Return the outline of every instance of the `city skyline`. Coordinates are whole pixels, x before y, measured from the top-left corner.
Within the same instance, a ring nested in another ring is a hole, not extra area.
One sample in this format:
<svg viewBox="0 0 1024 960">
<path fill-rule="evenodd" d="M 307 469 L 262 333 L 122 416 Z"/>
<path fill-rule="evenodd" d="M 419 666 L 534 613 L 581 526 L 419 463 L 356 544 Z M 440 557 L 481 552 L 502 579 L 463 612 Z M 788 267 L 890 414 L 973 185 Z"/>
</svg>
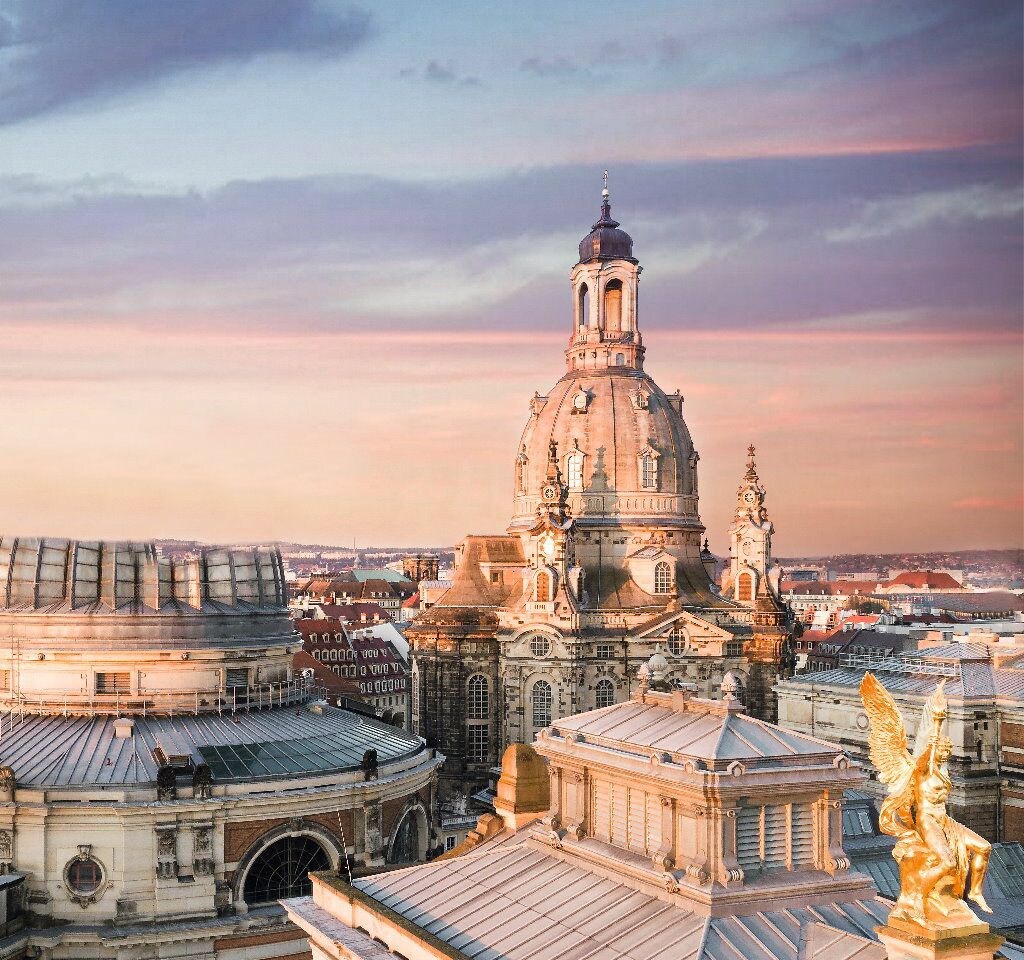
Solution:
<svg viewBox="0 0 1024 960">
<path fill-rule="evenodd" d="M 609 168 L 612 204 L 644 268 L 639 312 L 653 378 L 687 397 L 683 411 L 701 455 L 701 513 L 714 549 L 722 553 L 749 442 L 756 445 L 779 555 L 1015 547 L 1022 544 L 1020 10 L 1012 3 L 642 4 L 615 30 L 587 4 L 523 4 L 494 19 L 397 3 L 383 10 L 310 2 L 198 4 L 80 4 L 77 22 L 48 2 L 0 4 L 0 399 L 8 467 L 0 480 L 3 529 L 61 536 L 450 544 L 463 534 L 502 531 L 512 510 L 512 463 L 530 397 L 559 378 L 572 314 L 567 276 L 579 241 L 597 217 L 602 170 Z"/>
</svg>

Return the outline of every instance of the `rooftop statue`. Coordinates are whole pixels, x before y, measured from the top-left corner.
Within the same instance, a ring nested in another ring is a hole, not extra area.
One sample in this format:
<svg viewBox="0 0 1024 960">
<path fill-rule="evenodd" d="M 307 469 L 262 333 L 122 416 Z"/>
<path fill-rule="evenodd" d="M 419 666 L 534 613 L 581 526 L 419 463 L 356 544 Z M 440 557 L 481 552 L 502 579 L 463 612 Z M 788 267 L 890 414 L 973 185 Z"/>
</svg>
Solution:
<svg viewBox="0 0 1024 960">
<path fill-rule="evenodd" d="M 869 745 L 871 761 L 878 770 L 879 780 L 888 785 L 888 796 L 882 804 L 879 821 L 881 831 L 898 838 L 892 854 L 899 865 L 901 893 L 889 917 L 890 924 L 908 924 L 933 932 L 981 926 L 981 921 L 963 900 L 964 894 L 985 912 L 992 913 L 981 892 L 991 850 L 990 843 L 946 814 L 946 803 L 952 787 L 945 764 L 952 752 L 952 741 L 941 732 L 947 715 L 943 680 L 927 699 L 914 744 L 914 754 L 909 753 L 905 725 L 893 698 L 872 673 L 866 673 L 859 689 L 870 721 Z"/>
</svg>

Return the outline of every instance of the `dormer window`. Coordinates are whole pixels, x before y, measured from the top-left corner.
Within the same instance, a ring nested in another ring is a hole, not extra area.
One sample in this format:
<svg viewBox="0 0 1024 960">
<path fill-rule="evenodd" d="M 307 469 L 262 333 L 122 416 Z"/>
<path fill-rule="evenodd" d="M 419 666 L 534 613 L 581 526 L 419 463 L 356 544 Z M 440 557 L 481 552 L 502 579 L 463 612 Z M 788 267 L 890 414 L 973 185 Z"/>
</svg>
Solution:
<svg viewBox="0 0 1024 960">
<path fill-rule="evenodd" d="M 638 471 L 641 490 L 659 490 L 659 471 L 658 464 L 659 454 L 649 445 L 638 455 Z"/>
<path fill-rule="evenodd" d="M 583 464 L 584 456 L 581 451 L 577 450 L 569 454 L 566 460 L 566 468 L 567 484 L 570 489 L 575 490 L 581 490 L 583 486 Z"/>
<path fill-rule="evenodd" d="M 654 576 L 655 594 L 666 594 L 672 592 L 673 580 L 671 566 L 668 561 L 661 561 L 656 564 Z"/>
</svg>

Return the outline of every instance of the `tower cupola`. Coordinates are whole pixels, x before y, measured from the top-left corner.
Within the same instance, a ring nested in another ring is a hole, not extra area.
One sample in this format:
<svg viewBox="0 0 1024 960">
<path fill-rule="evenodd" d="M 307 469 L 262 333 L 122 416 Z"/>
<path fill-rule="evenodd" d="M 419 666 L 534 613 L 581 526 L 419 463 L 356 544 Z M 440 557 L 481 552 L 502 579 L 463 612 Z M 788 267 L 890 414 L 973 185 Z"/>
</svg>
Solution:
<svg viewBox="0 0 1024 960">
<path fill-rule="evenodd" d="M 573 295 L 573 329 L 566 355 L 569 371 L 598 371 L 610 368 L 642 369 L 644 351 L 637 321 L 638 285 L 641 267 L 633 255 L 631 238 L 612 217 L 606 170 L 602 195 L 601 216 L 579 246 L 579 260 L 570 273 Z"/>
</svg>

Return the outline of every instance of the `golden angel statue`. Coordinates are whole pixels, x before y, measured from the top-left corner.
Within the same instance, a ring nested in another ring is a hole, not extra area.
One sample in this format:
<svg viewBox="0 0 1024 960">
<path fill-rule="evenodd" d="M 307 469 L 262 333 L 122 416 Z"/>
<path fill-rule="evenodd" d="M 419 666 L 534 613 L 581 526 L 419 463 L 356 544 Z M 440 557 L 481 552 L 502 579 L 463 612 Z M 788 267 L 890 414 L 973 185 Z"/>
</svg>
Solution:
<svg viewBox="0 0 1024 960">
<path fill-rule="evenodd" d="M 946 804 L 952 788 L 945 764 L 952 752 L 952 742 L 941 732 L 946 718 L 944 679 L 926 701 L 915 741 L 913 755 L 909 751 L 905 725 L 893 698 L 872 673 L 866 673 L 859 689 L 870 723 L 869 747 L 871 761 L 877 769 L 879 780 L 888 786 L 888 795 L 881 807 L 879 820 L 881 831 L 898 838 L 892 854 L 900 867 L 900 894 L 889 920 L 903 921 L 931 930 L 948 930 L 979 924 L 980 920 L 962 899 L 965 895 L 986 912 L 992 913 L 981 893 L 992 844 L 946 814 Z"/>
</svg>

